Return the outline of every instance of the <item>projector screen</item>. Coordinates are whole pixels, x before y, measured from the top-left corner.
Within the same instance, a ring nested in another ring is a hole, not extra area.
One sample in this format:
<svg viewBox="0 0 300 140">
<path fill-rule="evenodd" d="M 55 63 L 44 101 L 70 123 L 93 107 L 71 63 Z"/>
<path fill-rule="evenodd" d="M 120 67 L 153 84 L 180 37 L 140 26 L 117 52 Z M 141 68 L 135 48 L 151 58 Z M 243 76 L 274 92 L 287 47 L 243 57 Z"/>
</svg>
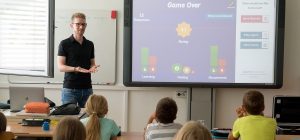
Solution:
<svg viewBox="0 0 300 140">
<path fill-rule="evenodd" d="M 284 34 L 284 20 L 285 0 L 125 0 L 124 37 L 124 73 L 123 82 L 125 86 L 177 86 L 200 87 L 246 87 L 269 88 L 279 88 L 282 86 Z"/>
</svg>

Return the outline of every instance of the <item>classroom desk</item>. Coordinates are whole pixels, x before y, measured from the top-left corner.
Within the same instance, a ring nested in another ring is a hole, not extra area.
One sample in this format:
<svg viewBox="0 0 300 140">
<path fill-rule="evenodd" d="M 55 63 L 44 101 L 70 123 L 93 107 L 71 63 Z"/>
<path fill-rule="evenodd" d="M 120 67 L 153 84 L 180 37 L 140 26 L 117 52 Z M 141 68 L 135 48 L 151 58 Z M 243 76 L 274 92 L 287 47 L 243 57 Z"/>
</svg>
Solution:
<svg viewBox="0 0 300 140">
<path fill-rule="evenodd" d="M 121 136 L 118 137 L 117 140 L 144 140 L 143 133 L 141 132 L 122 132 Z"/>
<path fill-rule="evenodd" d="M 33 138 L 42 137 L 52 139 L 54 133 L 55 127 L 55 125 L 51 125 L 49 131 L 44 131 L 43 132 L 42 127 L 38 127 L 24 126 L 20 125 L 18 122 L 12 121 L 13 122 L 8 122 L 7 127 L 7 131 L 13 132 L 17 137 L 35 137 Z M 143 133 L 139 132 L 123 132 L 122 135 L 117 138 L 117 140 L 143 140 Z"/>
<path fill-rule="evenodd" d="M 7 120 L 7 131 L 13 132 L 17 137 L 21 138 L 25 137 L 30 138 L 35 138 L 42 137 L 46 139 L 52 139 L 53 133 L 55 129 L 55 127 L 58 121 L 66 115 L 56 115 L 52 116 L 44 115 L 43 116 L 37 115 L 19 115 L 16 113 L 10 112 L 10 110 L 1 110 L 2 113 L 6 116 Z M 48 131 L 44 131 L 43 132 L 42 127 L 30 126 L 23 126 L 20 124 L 23 118 L 24 119 L 29 119 L 27 118 L 31 118 L 50 119 L 51 121 L 55 121 L 55 123 L 50 123 L 50 130 Z M 81 111 L 79 115 L 69 115 L 67 116 L 79 117 L 83 115 L 84 111 L 84 109 L 81 109 Z"/>
<path fill-rule="evenodd" d="M 23 126 L 19 124 L 20 123 L 13 121 L 15 122 L 8 122 L 7 131 L 10 131 L 14 133 L 16 135 L 14 136 L 23 137 L 42 137 L 52 139 L 55 128 L 55 125 L 51 125 L 50 127 L 50 131 L 44 131 L 43 132 L 42 127 L 37 127 Z M 117 138 L 117 140 L 143 140 L 143 132 L 122 132 L 122 135 Z M 276 138 L 276 140 L 300 140 L 300 135 L 277 135 Z"/>
<path fill-rule="evenodd" d="M 6 130 L 14 133 L 16 135 L 14 136 L 23 137 L 45 137 L 52 138 L 54 130 L 55 130 L 55 125 L 51 125 L 49 131 L 44 131 L 43 132 L 42 127 L 25 126 L 23 126 L 16 121 L 8 121 L 7 124 L 7 128 Z"/>
<path fill-rule="evenodd" d="M 42 127 L 38 127 L 24 126 L 20 125 L 19 123 L 14 121 L 15 122 L 8 122 L 7 127 L 7 131 L 13 132 L 16 135 L 14 136 L 23 137 L 44 137 L 52 139 L 53 135 L 55 129 L 55 125 L 51 125 L 49 131 L 44 131 L 43 132 Z M 121 136 L 116 139 L 120 140 L 143 140 L 143 133 L 139 132 L 123 132 Z"/>
<path fill-rule="evenodd" d="M 277 135 L 276 138 L 276 140 L 300 140 L 300 135 Z"/>
<path fill-rule="evenodd" d="M 42 127 L 22 126 L 20 123 L 22 119 L 27 118 L 47 118 L 53 120 L 58 120 L 62 118 L 63 117 L 62 115 L 56 116 L 49 116 L 45 117 L 35 116 L 16 116 L 16 114 L 9 111 L 10 110 L 5 110 L 1 112 L 3 112 L 7 118 L 7 131 L 10 131 L 14 133 L 16 135 L 14 136 L 23 137 L 43 137 L 47 138 L 52 139 L 55 128 L 56 125 L 51 124 L 50 126 L 50 130 L 48 131 L 44 131 L 43 132 Z M 143 136 L 143 132 L 122 132 L 122 136 L 118 137 L 118 140 L 143 140 L 144 138 Z M 300 135 L 277 135 L 276 138 L 276 140 L 300 140 Z M 74 115 L 74 117 L 78 117 L 78 115 Z"/>
</svg>

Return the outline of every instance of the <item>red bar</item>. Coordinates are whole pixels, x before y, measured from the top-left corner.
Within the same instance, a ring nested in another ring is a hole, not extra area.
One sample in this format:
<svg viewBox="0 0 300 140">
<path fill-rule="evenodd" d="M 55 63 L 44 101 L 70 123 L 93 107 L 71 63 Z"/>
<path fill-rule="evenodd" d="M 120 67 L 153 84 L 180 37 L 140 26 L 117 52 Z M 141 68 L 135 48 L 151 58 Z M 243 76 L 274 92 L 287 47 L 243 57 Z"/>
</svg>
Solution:
<svg viewBox="0 0 300 140">
<path fill-rule="evenodd" d="M 112 10 L 111 13 L 111 19 L 116 19 L 117 15 L 117 11 L 116 10 Z"/>
<path fill-rule="evenodd" d="M 241 18 L 241 22 L 244 23 L 262 23 L 263 19 L 261 15 L 242 15 Z"/>
</svg>

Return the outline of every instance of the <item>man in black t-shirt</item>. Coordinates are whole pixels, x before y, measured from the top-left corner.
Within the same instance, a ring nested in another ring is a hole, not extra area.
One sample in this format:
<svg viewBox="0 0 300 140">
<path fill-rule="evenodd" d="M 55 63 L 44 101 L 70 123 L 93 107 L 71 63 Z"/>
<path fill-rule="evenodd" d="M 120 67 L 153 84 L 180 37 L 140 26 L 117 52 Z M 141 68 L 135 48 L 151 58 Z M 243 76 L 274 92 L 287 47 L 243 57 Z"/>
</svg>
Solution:
<svg viewBox="0 0 300 140">
<path fill-rule="evenodd" d="M 77 104 L 81 107 L 84 107 L 85 103 L 89 96 L 93 93 L 92 88 L 91 77 L 91 73 L 97 72 L 98 65 L 96 65 L 94 51 L 94 44 L 83 36 L 85 29 L 87 25 L 85 15 L 82 13 L 74 13 L 71 18 L 72 22 L 70 25 L 73 30 L 73 34 L 68 38 L 61 41 L 59 45 L 57 63 L 58 63 L 58 67 L 61 72 L 65 72 L 62 93 L 62 104 L 71 103 Z"/>
</svg>

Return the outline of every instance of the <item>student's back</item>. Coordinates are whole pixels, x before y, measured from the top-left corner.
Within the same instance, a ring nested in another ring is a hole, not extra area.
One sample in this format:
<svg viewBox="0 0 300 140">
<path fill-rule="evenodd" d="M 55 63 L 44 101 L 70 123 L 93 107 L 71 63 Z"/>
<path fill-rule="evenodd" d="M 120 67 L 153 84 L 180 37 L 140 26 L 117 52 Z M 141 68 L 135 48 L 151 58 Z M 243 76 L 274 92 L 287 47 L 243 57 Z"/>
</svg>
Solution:
<svg viewBox="0 0 300 140">
<path fill-rule="evenodd" d="M 276 131 L 276 125 L 277 127 L 276 121 L 272 118 L 268 118 L 263 115 L 263 111 L 265 107 L 264 102 L 264 98 L 263 94 L 258 91 L 249 91 L 244 95 L 243 99 L 243 103 L 242 107 L 239 107 L 236 111 L 239 118 L 234 122 L 232 131 L 227 139 L 232 140 L 237 140 L 240 138 L 243 140 L 273 140 L 275 139 Z"/>
<path fill-rule="evenodd" d="M 172 140 L 175 135 L 177 132 L 182 126 L 181 124 L 175 123 L 173 122 L 176 118 L 177 112 L 177 107 L 176 102 L 172 99 L 168 97 L 164 98 L 162 98 L 157 104 L 155 113 L 152 114 L 149 119 L 147 125 L 145 129 L 145 140 L 156 140 L 154 139 L 161 140 Z M 158 122 L 153 122 L 155 120 Z"/>
<path fill-rule="evenodd" d="M 233 129 L 233 135 L 236 136 L 240 135 L 240 138 L 243 140 L 274 140 L 275 138 L 276 123 L 274 119 L 265 117 L 261 115 L 249 115 L 244 117 L 243 117 L 236 120 L 235 125 L 235 126 Z M 240 131 L 235 131 L 235 130 L 239 130 Z"/>
</svg>

